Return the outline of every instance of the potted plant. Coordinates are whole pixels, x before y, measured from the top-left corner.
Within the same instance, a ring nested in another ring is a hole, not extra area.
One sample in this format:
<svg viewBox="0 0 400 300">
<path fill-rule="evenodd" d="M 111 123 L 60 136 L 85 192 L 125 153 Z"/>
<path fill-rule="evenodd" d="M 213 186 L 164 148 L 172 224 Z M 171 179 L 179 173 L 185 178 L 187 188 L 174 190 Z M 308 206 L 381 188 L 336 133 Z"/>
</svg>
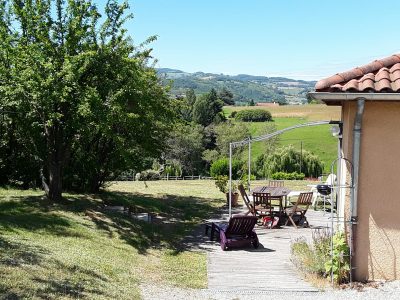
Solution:
<svg viewBox="0 0 400 300">
<path fill-rule="evenodd" d="M 229 181 L 228 176 L 220 175 L 215 178 L 215 184 L 216 186 L 221 192 L 226 194 L 227 203 L 229 206 Z M 232 206 L 236 206 L 238 205 L 238 201 L 239 195 L 237 191 L 237 185 L 236 183 L 232 181 L 232 196 L 231 194 L 232 203 L 231 201 Z"/>
</svg>

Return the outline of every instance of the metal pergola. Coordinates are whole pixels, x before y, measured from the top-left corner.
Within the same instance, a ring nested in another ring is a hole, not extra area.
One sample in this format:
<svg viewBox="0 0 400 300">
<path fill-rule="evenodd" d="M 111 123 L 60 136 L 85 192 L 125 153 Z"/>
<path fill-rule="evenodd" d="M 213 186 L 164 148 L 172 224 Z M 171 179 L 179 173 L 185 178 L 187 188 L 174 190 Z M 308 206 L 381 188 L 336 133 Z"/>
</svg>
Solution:
<svg viewBox="0 0 400 300">
<path fill-rule="evenodd" d="M 229 202 L 229 218 L 232 214 L 232 202 L 231 204 L 232 198 L 232 149 L 243 146 L 248 145 L 248 187 L 250 193 L 251 169 L 251 143 L 270 139 L 283 133 L 297 128 L 314 126 L 332 124 L 337 124 L 337 121 L 317 121 L 313 122 L 310 122 L 296 125 L 276 131 L 272 133 L 252 138 L 251 136 L 246 139 L 241 141 L 233 142 L 229 143 Z"/>
</svg>

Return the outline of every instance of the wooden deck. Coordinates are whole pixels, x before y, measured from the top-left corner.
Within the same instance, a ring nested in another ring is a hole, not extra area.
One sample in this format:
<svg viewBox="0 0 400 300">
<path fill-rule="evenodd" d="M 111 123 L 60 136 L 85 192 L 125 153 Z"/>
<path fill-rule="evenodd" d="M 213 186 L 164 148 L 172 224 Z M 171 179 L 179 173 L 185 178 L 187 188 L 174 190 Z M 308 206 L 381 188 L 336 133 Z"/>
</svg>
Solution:
<svg viewBox="0 0 400 300">
<path fill-rule="evenodd" d="M 242 291 L 246 290 L 253 291 L 318 291 L 302 279 L 294 268 L 290 260 L 290 246 L 291 242 L 300 237 L 304 237 L 309 240 L 312 234 L 312 229 L 319 228 L 329 227 L 330 219 L 330 215 L 319 211 L 313 211 L 312 209 L 307 212 L 307 215 L 311 228 L 302 228 L 296 229 L 289 226 L 284 226 L 279 229 L 267 229 L 261 226 L 256 226 L 256 231 L 260 241 L 260 247 L 257 249 L 252 248 L 222 251 L 218 242 L 212 242 L 208 241 L 203 243 L 201 248 L 207 249 L 208 261 L 208 286 L 209 290 L 222 291 Z M 224 215 L 225 220 L 228 220 L 228 215 Z"/>
</svg>

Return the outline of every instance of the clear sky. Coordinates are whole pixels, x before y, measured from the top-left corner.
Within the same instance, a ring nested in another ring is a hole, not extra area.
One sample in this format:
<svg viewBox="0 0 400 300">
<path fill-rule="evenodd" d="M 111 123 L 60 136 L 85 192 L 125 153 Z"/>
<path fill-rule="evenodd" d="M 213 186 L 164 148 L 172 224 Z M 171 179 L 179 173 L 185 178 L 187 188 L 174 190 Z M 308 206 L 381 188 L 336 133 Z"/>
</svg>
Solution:
<svg viewBox="0 0 400 300">
<path fill-rule="evenodd" d="M 135 18 L 127 24 L 128 30 L 137 45 L 151 35 L 158 35 L 158 40 L 152 43 L 153 56 L 158 59 L 157 67 L 174 68 L 189 72 L 199 71 L 229 74 L 247 74 L 269 76 L 283 76 L 296 79 L 317 80 L 395 53 L 400 53 L 400 0 L 330 0 L 195 0 L 128 0 Z"/>
</svg>

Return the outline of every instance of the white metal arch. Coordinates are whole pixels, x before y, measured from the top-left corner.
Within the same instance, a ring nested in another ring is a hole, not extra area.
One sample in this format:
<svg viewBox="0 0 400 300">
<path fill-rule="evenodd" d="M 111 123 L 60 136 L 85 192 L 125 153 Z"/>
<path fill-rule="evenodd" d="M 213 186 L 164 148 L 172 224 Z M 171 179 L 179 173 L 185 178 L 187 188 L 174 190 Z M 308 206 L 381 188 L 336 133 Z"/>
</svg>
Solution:
<svg viewBox="0 0 400 300">
<path fill-rule="evenodd" d="M 232 198 L 232 151 L 233 149 L 241 146 L 248 145 L 249 149 L 248 166 L 248 178 L 249 190 L 250 188 L 251 166 L 251 143 L 266 140 L 281 134 L 287 131 L 303 127 L 306 127 L 322 125 L 332 124 L 332 121 L 317 121 L 313 122 L 310 122 L 296 125 L 276 131 L 272 133 L 252 138 L 250 137 L 244 140 L 235 142 L 231 142 L 229 146 L 229 205 L 229 218 L 232 214 Z"/>
</svg>

